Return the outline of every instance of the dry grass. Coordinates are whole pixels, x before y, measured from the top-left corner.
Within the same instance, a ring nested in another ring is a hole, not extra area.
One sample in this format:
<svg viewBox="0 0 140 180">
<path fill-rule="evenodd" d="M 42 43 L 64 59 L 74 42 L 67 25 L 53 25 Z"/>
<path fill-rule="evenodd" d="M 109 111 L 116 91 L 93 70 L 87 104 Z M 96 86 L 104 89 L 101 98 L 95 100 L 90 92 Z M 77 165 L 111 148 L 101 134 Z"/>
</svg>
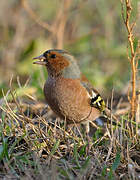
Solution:
<svg viewBox="0 0 140 180">
<path fill-rule="evenodd" d="M 1 130 L 0 137 L 0 178 L 11 179 L 81 179 L 140 179 L 140 147 L 138 134 L 132 134 L 132 133 L 129 127 L 129 118 L 127 114 L 120 116 L 119 126 L 115 126 L 108 124 L 102 129 L 98 129 L 91 137 L 92 141 L 90 151 L 87 151 L 88 145 L 84 133 L 77 127 L 67 130 L 63 121 L 55 117 L 51 110 L 42 103 L 32 100 L 31 96 L 26 96 L 17 98 L 11 89 L 8 94 L 4 96 L 3 100 L 1 100 L 0 112 L 1 122 L 0 126 Z M 135 132 L 136 125 L 133 122 L 133 132 Z M 10 93 L 12 97 L 8 102 L 7 100 L 10 96 Z"/>
</svg>

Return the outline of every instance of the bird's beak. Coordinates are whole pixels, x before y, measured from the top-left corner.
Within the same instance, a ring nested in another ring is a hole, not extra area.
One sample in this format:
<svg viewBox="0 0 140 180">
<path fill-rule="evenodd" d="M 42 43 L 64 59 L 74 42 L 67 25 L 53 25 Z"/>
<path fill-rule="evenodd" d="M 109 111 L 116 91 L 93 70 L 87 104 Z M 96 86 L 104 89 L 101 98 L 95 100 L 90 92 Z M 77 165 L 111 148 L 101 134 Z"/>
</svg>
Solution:
<svg viewBox="0 0 140 180">
<path fill-rule="evenodd" d="M 44 59 L 46 59 L 43 55 L 43 54 L 39 56 L 38 56 L 32 59 L 35 60 L 33 59 L 38 59 L 40 61 L 36 61 L 32 63 L 34 64 L 45 65 L 47 64 L 47 61 Z"/>
</svg>

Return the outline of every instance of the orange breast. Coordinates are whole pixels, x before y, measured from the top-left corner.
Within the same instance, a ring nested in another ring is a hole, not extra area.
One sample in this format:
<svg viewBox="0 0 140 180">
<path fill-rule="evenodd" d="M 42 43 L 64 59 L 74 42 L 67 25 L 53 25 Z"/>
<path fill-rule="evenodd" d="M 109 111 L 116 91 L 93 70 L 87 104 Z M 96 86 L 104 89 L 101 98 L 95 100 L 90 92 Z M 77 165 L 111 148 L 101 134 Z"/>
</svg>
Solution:
<svg viewBox="0 0 140 180">
<path fill-rule="evenodd" d="M 44 87 L 44 92 L 46 99 L 47 102 L 54 112 L 59 116 L 64 119 L 65 117 L 67 121 L 73 122 L 74 120 L 77 124 L 78 123 L 82 121 L 88 121 L 88 120 L 92 121 L 97 118 L 100 113 L 99 110 L 96 109 L 90 106 L 90 101 L 87 90 L 82 86 L 79 79 L 65 79 L 61 77 L 56 80 L 55 79 L 47 80 Z"/>
</svg>

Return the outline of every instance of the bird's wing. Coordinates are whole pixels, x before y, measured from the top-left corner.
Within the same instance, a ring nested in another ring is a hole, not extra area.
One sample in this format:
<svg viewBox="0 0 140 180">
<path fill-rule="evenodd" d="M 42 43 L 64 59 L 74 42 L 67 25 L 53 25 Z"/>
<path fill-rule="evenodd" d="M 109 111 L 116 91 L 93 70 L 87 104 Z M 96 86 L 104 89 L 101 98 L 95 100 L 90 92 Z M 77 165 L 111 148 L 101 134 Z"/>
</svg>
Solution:
<svg viewBox="0 0 140 180">
<path fill-rule="evenodd" d="M 81 85 L 85 88 L 86 88 L 87 91 L 89 95 L 90 101 L 90 106 L 93 107 L 94 107 L 100 110 L 100 111 L 104 111 L 105 109 L 105 103 L 103 99 L 100 95 L 97 90 L 93 88 L 93 87 L 84 75 L 82 75 L 81 78 Z"/>
<path fill-rule="evenodd" d="M 98 118 L 96 120 L 96 124 L 100 126 L 103 126 L 104 122 L 112 123 L 113 125 L 117 125 L 121 126 L 118 124 L 119 120 L 114 114 L 113 116 L 111 111 L 107 108 L 103 99 L 100 95 L 97 90 L 93 88 L 93 87 L 86 77 L 83 75 L 81 75 L 81 80 L 80 78 L 81 84 L 84 88 L 85 87 L 89 95 L 90 99 L 90 103 L 91 107 L 94 107 L 98 109 L 102 112 L 102 115 Z M 111 117 L 112 115 L 113 121 L 108 117 Z"/>
</svg>

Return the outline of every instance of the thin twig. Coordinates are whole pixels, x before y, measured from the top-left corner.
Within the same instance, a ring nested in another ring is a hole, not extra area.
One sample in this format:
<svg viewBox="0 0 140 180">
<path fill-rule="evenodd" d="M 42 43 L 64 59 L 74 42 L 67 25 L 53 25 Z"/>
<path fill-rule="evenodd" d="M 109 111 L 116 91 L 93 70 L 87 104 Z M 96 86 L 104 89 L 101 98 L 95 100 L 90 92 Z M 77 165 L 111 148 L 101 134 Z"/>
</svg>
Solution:
<svg viewBox="0 0 140 180">
<path fill-rule="evenodd" d="M 130 21 L 132 10 L 131 0 L 121 0 L 122 12 L 122 17 L 127 30 L 128 36 L 128 43 L 130 50 L 131 55 L 130 56 L 127 52 L 128 59 L 130 63 L 131 67 L 132 75 L 131 73 L 132 85 L 132 96 L 130 100 L 129 98 L 129 101 L 131 105 L 131 114 L 132 120 L 134 120 L 137 106 L 136 103 L 136 76 L 137 68 L 136 61 L 137 51 L 134 50 L 134 40 L 133 29 L 136 24 L 136 22 L 130 23 Z M 124 13 L 124 8 L 126 8 L 126 13 Z"/>
<path fill-rule="evenodd" d="M 28 4 L 27 0 L 21 0 L 22 5 L 31 18 L 38 24 L 42 27 L 49 31 L 49 32 L 53 33 L 54 31 L 53 27 L 46 22 L 42 21 L 38 16 L 39 15 L 35 15 L 37 14 L 32 10 Z"/>
</svg>

